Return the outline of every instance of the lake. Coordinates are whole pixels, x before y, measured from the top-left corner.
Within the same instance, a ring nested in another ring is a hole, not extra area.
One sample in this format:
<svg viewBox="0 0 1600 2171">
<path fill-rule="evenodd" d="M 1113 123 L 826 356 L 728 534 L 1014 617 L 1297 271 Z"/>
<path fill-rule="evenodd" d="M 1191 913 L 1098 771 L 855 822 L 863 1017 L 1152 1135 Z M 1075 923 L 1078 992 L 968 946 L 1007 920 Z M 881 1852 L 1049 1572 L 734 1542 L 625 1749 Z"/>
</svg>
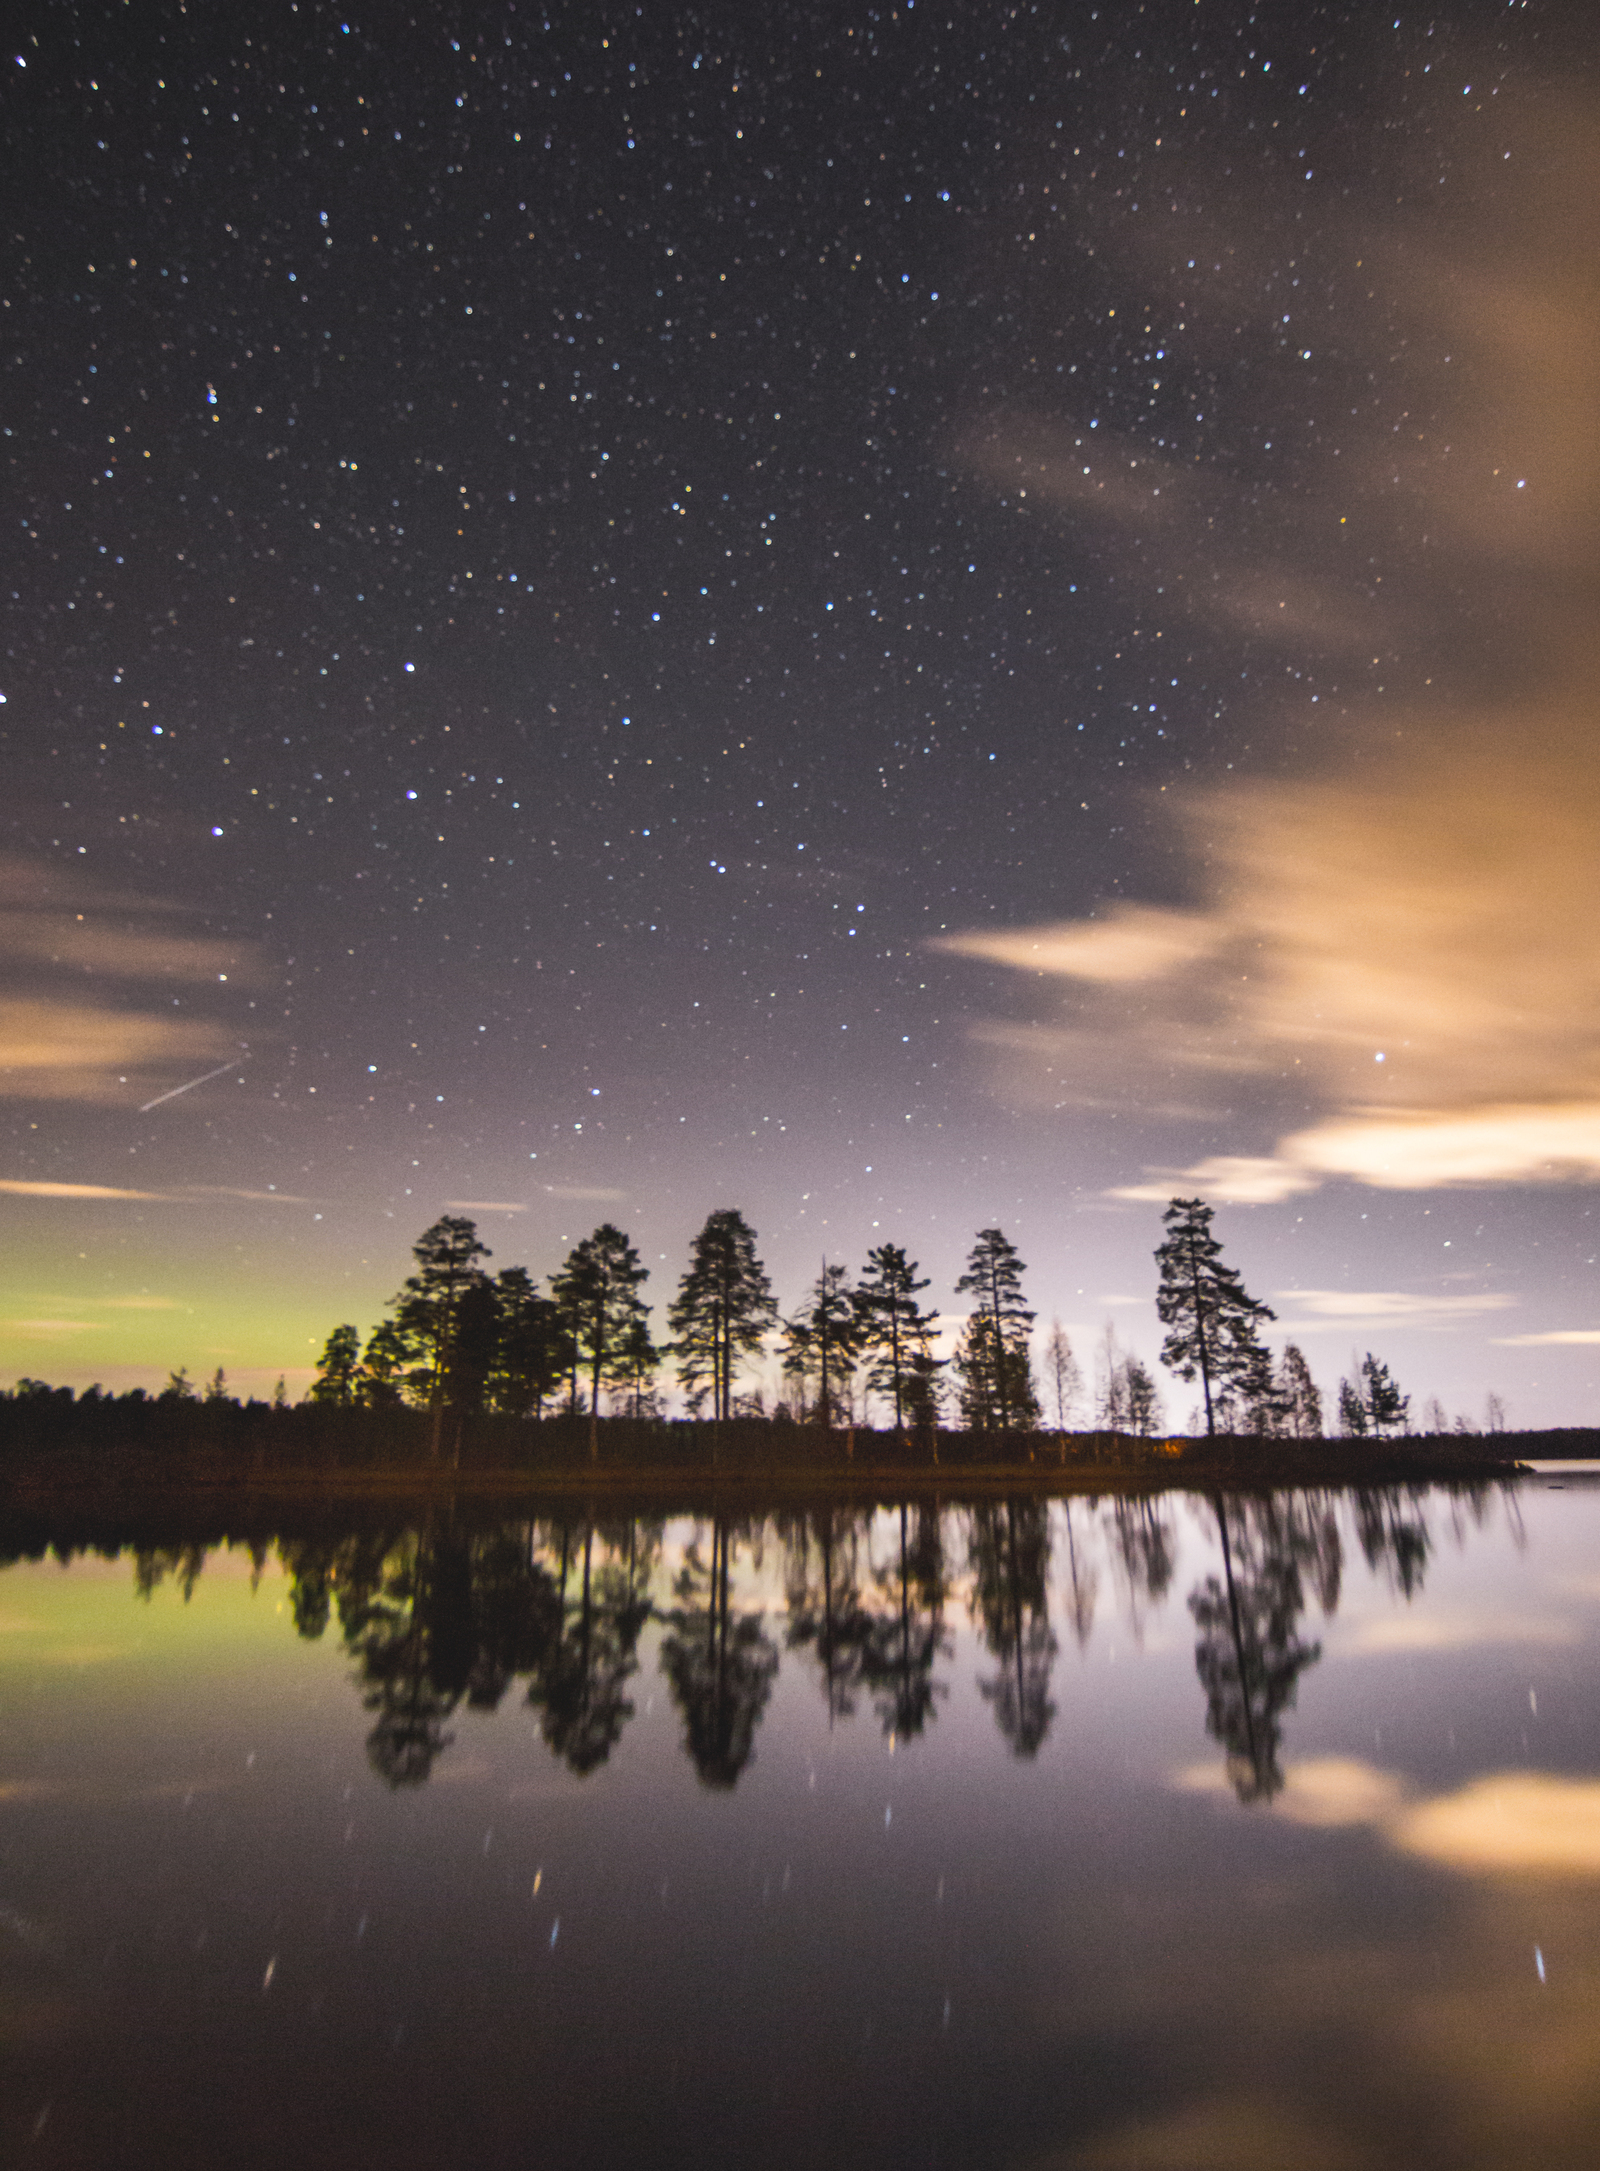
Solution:
<svg viewBox="0 0 1600 2171">
<path fill-rule="evenodd" d="M 1494 1487 L 802 1508 L 732 1516 L 556 1510 L 257 1507 L 229 1534 L 196 1506 L 181 1528 L 46 1523 L 10 1537 L 0 1578 L 0 2160 L 38 2166 L 470 2165 L 1005 2166 L 1171 2171 L 1594 2165 L 1600 2134 L 1600 1486 L 1571 1471 Z"/>
</svg>

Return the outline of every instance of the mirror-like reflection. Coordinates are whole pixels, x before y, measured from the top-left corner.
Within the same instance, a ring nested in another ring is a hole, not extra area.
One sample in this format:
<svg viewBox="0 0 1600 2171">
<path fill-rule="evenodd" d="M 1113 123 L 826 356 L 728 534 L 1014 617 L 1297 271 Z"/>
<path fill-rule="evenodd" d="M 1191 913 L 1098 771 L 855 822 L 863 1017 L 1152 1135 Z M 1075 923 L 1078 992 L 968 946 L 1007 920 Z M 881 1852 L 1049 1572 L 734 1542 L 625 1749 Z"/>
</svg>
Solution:
<svg viewBox="0 0 1600 2171">
<path fill-rule="evenodd" d="M 633 1717 L 642 1636 L 659 1629 L 656 1663 L 683 1721 L 685 1750 L 706 1785 L 732 1789 L 749 1764 L 785 1649 L 803 1664 L 833 1726 L 869 1703 L 886 1737 L 908 1745 L 924 1734 L 948 1694 L 954 1604 L 991 1661 L 976 1683 L 1011 1754 L 1032 1759 L 1050 1736 L 1058 1642 L 1052 1607 L 1082 1654 L 1094 1634 L 1105 1568 L 1110 1568 L 1136 1641 L 1171 1598 L 1180 1553 L 1175 1495 L 1147 1494 L 1071 1500 L 1011 1498 L 940 1509 L 925 1501 L 872 1510 L 837 1502 L 764 1516 L 712 1515 L 673 1524 L 659 1516 L 574 1509 L 543 1517 L 467 1521 L 461 1508 L 430 1510 L 415 1527 L 251 1541 L 256 1576 L 273 1552 L 287 1577 L 290 1620 L 301 1638 L 319 1640 L 335 1624 L 372 1725 L 366 1747 L 373 1770 L 395 1788 L 422 1785 L 451 1745 L 457 1710 L 494 1711 L 517 1681 L 549 1752 L 580 1778 L 604 1766 Z M 1206 1721 L 1240 1801 L 1270 1800 L 1282 1789 L 1282 1724 L 1322 1646 L 1304 1627 L 1312 1600 L 1325 1620 L 1337 1613 L 1346 1561 L 1337 1497 L 1328 1493 L 1197 1495 L 1187 1505 L 1215 1539 L 1214 1562 L 1186 1592 Z M 1358 1489 L 1345 1504 L 1364 1561 L 1404 1603 L 1421 1595 L 1436 1542 L 1429 1515 L 1443 1505 L 1450 1542 L 1462 1548 L 1500 1487 Z M 207 1565 L 205 1542 L 133 1545 L 133 1593 L 145 1601 L 168 1579 L 188 1601 Z"/>
<path fill-rule="evenodd" d="M 384 2161 L 747 2161 L 1267 2168 L 1297 2161 L 1428 2171 L 1594 2160 L 1600 2091 L 1561 2124 L 1521 2075 L 1590 2044 L 1600 2002 L 1600 1493 L 1568 1489 L 1245 1491 L 711 1505 L 681 1514 L 610 1499 L 234 1508 L 225 1534 L 192 1502 L 177 1516 L 17 1528 L 0 1569 L 0 1683 L 9 1720 L 0 1785 L 0 2018 L 15 2086 L 0 2107 L 0 2140 L 45 2162 Z M 175 2109 L 158 2156 L 136 2108 L 154 2092 Z M 1357 2058 L 1377 2109 L 1344 2082 Z"/>
</svg>

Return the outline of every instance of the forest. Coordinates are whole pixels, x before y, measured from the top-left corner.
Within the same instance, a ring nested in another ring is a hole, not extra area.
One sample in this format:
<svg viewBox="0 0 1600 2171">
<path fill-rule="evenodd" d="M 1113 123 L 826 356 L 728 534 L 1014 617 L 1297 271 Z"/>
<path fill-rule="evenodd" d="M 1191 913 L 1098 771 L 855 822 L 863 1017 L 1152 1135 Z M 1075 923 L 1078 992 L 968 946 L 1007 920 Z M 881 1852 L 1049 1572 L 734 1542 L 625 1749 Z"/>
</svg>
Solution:
<svg viewBox="0 0 1600 2171">
<path fill-rule="evenodd" d="M 347 1321 L 329 1331 L 307 1397 L 240 1404 L 220 1367 L 202 1387 L 180 1367 L 158 1395 L 80 1393 L 24 1378 L 0 1404 L 0 1443 L 92 1445 L 97 1437 L 331 1466 L 420 1461 L 456 1468 L 528 1462 L 532 1436 L 545 1464 L 610 1461 L 694 1464 L 704 1458 L 827 1464 L 880 1455 L 927 1463 L 1055 1459 L 1183 1451 L 1169 1428 L 1161 1389 L 1140 1356 L 1121 1349 L 1110 1325 L 1086 1365 L 1058 1320 L 1041 1337 L 1025 1291 L 1026 1263 L 998 1226 L 978 1231 L 955 1289 L 970 1303 L 948 1355 L 950 1322 L 921 1302 L 930 1280 L 899 1244 L 874 1246 L 859 1272 L 828 1262 L 791 1311 L 782 1312 L 744 1215 L 721 1207 L 699 1229 L 659 1331 L 643 1292 L 648 1275 L 627 1232 L 605 1222 L 575 1246 L 542 1288 L 524 1265 L 488 1270 L 489 1251 L 471 1218 L 446 1214 L 412 1245 L 413 1268 L 368 1332 Z M 1199 1397 L 1186 1431 L 1211 1441 L 1383 1443 L 1503 1432 L 1504 1410 L 1492 1395 L 1484 1428 L 1431 1403 L 1420 1426 L 1386 1362 L 1367 1351 L 1327 1405 L 1302 1350 L 1290 1341 L 1275 1358 L 1261 1332 L 1274 1316 L 1225 1261 L 1204 1200 L 1173 1199 L 1155 1255 L 1162 1366 Z M 749 1374 L 775 1359 L 783 1390 L 771 1400 Z M 668 1419 L 669 1377 L 687 1415 Z"/>
</svg>

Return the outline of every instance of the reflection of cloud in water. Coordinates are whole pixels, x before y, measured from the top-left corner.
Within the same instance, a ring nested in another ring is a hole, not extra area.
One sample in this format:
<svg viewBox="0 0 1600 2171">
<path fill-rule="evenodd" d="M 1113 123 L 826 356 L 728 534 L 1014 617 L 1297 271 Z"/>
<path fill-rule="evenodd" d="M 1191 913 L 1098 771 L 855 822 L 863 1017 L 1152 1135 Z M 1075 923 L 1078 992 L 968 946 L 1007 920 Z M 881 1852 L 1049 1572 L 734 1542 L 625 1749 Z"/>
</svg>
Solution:
<svg viewBox="0 0 1600 2171">
<path fill-rule="evenodd" d="M 1428 1651 L 1462 1650 L 1487 1645 L 1521 1644 L 1549 1647 L 1569 1645 L 1579 1639 L 1573 1623 L 1544 1615 L 1472 1610 L 1456 1612 L 1432 1605 L 1425 1611 L 1376 1616 L 1352 1625 L 1353 1632 L 1336 1631 L 1338 1653 L 1342 1658 Z"/>
<path fill-rule="evenodd" d="M 1405 1778 L 1355 1758 L 1309 1758 L 1289 1768 L 1273 1812 L 1300 1825 L 1331 1829 L 1368 1826 L 1399 1850 L 1465 1873 L 1507 1873 L 1586 1878 L 1600 1877 L 1600 1780 L 1529 1771 L 1484 1774 L 1450 1794 L 1419 1798 Z M 1225 1774 L 1211 1764 L 1196 1764 L 1174 1773 L 1171 1784 L 1184 1791 L 1226 1797 L 1233 1793 Z"/>
<path fill-rule="evenodd" d="M 1048 2157 L 1037 2171 L 1285 2171 L 1367 2171 L 1371 2157 L 1328 2132 L 1323 2125 L 1300 2121 L 1282 2107 L 1256 2101 L 1232 2099 L 1186 2108 L 1169 2117 L 1129 2125 L 1064 2154 Z"/>
<path fill-rule="evenodd" d="M 1507 1772 L 1479 1778 L 1452 1795 L 1421 1802 L 1386 1824 L 1386 1836 L 1402 1849 L 1448 1867 L 1469 1872 L 1511 1872 L 1587 1878 L 1600 1876 L 1600 1780 L 1580 1780 L 1539 1772 Z"/>
<path fill-rule="evenodd" d="M 1294 1823 L 1325 1828 L 1380 1823 L 1404 1805 L 1408 1792 L 1398 1778 L 1358 1759 L 1329 1757 L 1303 1760 L 1287 1769 L 1284 1786 L 1273 1802 L 1276 1812 Z M 1174 1784 L 1183 1790 L 1232 1797 L 1235 1791 L 1224 1769 L 1210 1763 L 1188 1766 L 1175 1775 Z"/>
</svg>

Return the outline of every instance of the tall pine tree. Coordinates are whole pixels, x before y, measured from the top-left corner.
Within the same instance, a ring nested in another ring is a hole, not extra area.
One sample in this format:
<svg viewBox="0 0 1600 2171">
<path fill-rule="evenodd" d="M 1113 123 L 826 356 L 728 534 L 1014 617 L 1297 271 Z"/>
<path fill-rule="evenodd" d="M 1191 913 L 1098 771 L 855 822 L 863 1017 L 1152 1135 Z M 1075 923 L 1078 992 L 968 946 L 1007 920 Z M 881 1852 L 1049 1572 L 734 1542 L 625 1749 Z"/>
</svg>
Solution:
<svg viewBox="0 0 1600 2171">
<path fill-rule="evenodd" d="M 1276 1317 L 1269 1307 L 1247 1295 L 1237 1272 L 1221 1262 L 1221 1246 L 1209 1232 L 1214 1211 L 1200 1199 L 1174 1199 L 1162 1217 L 1169 1233 L 1155 1253 L 1161 1276 L 1157 1299 L 1158 1318 L 1170 1329 L 1162 1348 L 1161 1361 L 1186 1381 L 1201 1379 L 1208 1435 L 1215 1434 L 1215 1402 L 1226 1394 L 1240 1394 L 1259 1378 L 1265 1357 L 1258 1330 L 1260 1322 Z"/>
<path fill-rule="evenodd" d="M 976 1301 L 975 1321 L 985 1324 L 967 1337 L 969 1361 L 990 1365 L 990 1394 L 996 1425 L 1001 1432 L 1037 1419 L 1037 1403 L 1032 1391 L 1028 1352 L 1029 1335 L 1036 1315 L 1022 1303 L 1021 1278 L 1026 1269 L 1015 1248 L 997 1227 L 980 1230 L 965 1271 L 956 1284 L 957 1293 L 973 1295 Z"/>
<path fill-rule="evenodd" d="M 736 1209 L 721 1209 L 710 1214 L 691 1246 L 690 1263 L 668 1312 L 679 1376 L 692 1406 L 698 1410 L 709 1396 L 712 1418 L 725 1420 L 731 1415 L 733 1371 L 740 1357 L 755 1353 L 777 1316 L 771 1285 L 755 1249 L 755 1233 Z"/>
</svg>

